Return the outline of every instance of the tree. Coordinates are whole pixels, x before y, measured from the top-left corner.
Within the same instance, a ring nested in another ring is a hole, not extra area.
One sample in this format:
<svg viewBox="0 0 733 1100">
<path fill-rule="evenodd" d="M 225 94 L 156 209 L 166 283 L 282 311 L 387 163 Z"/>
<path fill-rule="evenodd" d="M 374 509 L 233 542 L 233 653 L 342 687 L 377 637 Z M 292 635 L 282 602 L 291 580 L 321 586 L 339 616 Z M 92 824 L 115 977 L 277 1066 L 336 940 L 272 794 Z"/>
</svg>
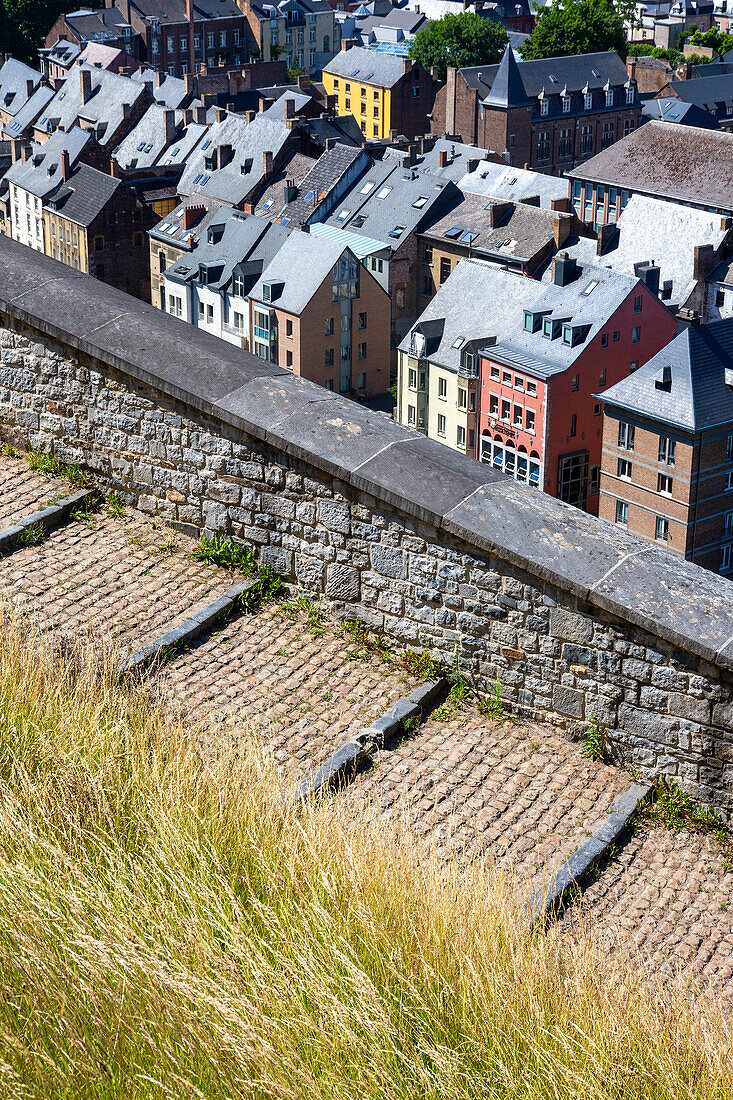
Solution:
<svg viewBox="0 0 733 1100">
<path fill-rule="evenodd" d="M 474 13 L 446 14 L 442 19 L 430 21 L 417 33 L 409 52 L 410 57 L 421 64 L 427 71 L 436 66 L 441 80 L 445 81 L 448 66 L 457 68 L 485 64 L 494 64 L 501 59 L 508 40 L 507 32 L 503 26 Z"/>
<path fill-rule="evenodd" d="M 527 60 L 615 50 L 622 59 L 626 59 L 627 47 L 622 18 L 610 0 L 556 0 L 542 11 L 531 34 L 521 47 L 522 56 Z"/>
<path fill-rule="evenodd" d="M 38 59 L 37 50 L 54 23 L 62 13 L 70 8 L 74 11 L 74 5 L 68 0 L 0 0 L 0 42 L 4 51 L 10 52 L 17 58 L 36 64 Z M 100 7 L 98 0 L 93 0 L 84 7 Z"/>
</svg>

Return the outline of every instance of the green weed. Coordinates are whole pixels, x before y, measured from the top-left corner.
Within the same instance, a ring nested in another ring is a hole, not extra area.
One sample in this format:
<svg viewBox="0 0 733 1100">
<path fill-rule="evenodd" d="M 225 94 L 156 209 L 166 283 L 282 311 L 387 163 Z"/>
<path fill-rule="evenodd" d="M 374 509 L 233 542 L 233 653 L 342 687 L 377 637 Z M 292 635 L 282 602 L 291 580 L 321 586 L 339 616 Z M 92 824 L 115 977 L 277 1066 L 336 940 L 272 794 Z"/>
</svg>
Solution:
<svg viewBox="0 0 733 1100">
<path fill-rule="evenodd" d="M 217 566 L 232 572 L 239 572 L 249 575 L 257 571 L 257 565 L 250 548 L 236 543 L 230 538 L 217 534 L 210 537 L 202 534 L 200 542 L 192 551 L 192 557 L 197 561 Z"/>
<path fill-rule="evenodd" d="M 482 698 L 477 701 L 477 708 L 484 716 L 496 721 L 502 720 L 505 716 L 505 707 L 502 697 L 503 685 L 498 673 L 492 688 L 491 694 L 486 698 Z"/>
<path fill-rule="evenodd" d="M 639 807 L 634 817 L 634 821 L 643 824 L 662 826 L 676 832 L 687 830 L 713 834 L 720 843 L 727 844 L 731 842 L 731 831 L 722 818 L 710 809 L 702 807 L 695 803 L 690 794 L 678 786 L 670 779 L 663 777 L 656 781 L 652 798 Z"/>
<path fill-rule="evenodd" d="M 105 513 L 108 517 L 121 519 L 125 517 L 126 513 L 126 507 L 117 493 L 112 492 L 105 497 L 104 508 Z"/>
<path fill-rule="evenodd" d="M 77 488 L 84 488 L 89 484 L 89 480 L 77 464 L 69 464 L 62 462 L 53 455 L 40 452 L 28 451 L 25 457 L 30 468 L 46 477 L 53 478 L 61 478 L 68 481 Z"/>
<path fill-rule="evenodd" d="M 580 752 L 582 756 L 593 761 L 599 761 L 607 764 L 611 762 L 610 744 L 607 727 L 597 719 L 593 714 L 585 736 L 582 740 L 582 746 Z"/>
<path fill-rule="evenodd" d="M 41 523 L 37 522 L 24 528 L 21 533 L 17 536 L 16 543 L 19 546 L 35 546 L 41 544 L 47 536 L 45 531 Z"/>
</svg>

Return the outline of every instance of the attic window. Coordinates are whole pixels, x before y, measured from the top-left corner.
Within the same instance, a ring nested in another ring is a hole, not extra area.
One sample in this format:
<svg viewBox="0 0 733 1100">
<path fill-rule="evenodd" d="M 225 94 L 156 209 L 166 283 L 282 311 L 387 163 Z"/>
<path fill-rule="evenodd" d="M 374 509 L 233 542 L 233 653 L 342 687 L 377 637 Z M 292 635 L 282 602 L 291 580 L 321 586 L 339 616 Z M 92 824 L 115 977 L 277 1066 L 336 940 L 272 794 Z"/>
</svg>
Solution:
<svg viewBox="0 0 733 1100">
<path fill-rule="evenodd" d="M 360 194 L 366 195 L 370 193 L 370 191 L 374 188 L 375 184 L 373 181 L 367 181 L 360 190 Z"/>
<path fill-rule="evenodd" d="M 201 182 L 202 186 L 206 184 L 209 180 L 210 179 L 209 175 L 204 174 L 201 178 Z"/>
<path fill-rule="evenodd" d="M 204 175 L 200 173 L 195 177 L 193 182 L 195 184 L 199 183 L 202 179 Z"/>
<path fill-rule="evenodd" d="M 419 209 L 423 207 L 427 201 L 427 196 L 421 196 L 413 202 L 412 206 Z"/>
<path fill-rule="evenodd" d="M 389 232 L 388 236 L 392 238 L 399 239 L 406 227 L 403 225 L 397 225 Z"/>
<path fill-rule="evenodd" d="M 535 314 L 528 310 L 524 310 L 524 326 L 525 330 L 533 333 L 539 331 L 542 323 L 542 318 L 540 314 Z"/>
<path fill-rule="evenodd" d="M 145 152 L 148 153 L 152 151 L 153 145 L 152 143 L 148 143 L 145 147 Z"/>
<path fill-rule="evenodd" d="M 141 142 L 137 147 L 137 151 L 143 151 L 145 147 L 145 142 Z"/>
<path fill-rule="evenodd" d="M 470 230 L 463 234 L 460 242 L 465 243 L 472 244 L 474 240 L 478 238 L 479 232 Z"/>
<path fill-rule="evenodd" d="M 180 147 L 176 147 L 172 152 L 170 155 L 172 156 L 176 156 L 180 151 Z"/>
<path fill-rule="evenodd" d="M 204 150 L 208 148 L 211 144 L 211 139 L 207 139 L 203 144 L 202 146 L 202 150 Z"/>
<path fill-rule="evenodd" d="M 388 196 L 392 189 L 389 185 L 382 188 L 378 193 L 377 198 L 384 199 Z"/>
<path fill-rule="evenodd" d="M 453 349 L 459 349 L 463 345 L 464 341 L 464 337 L 458 337 L 451 345 Z"/>
<path fill-rule="evenodd" d="M 351 228 L 361 228 L 364 224 L 366 220 L 365 215 L 359 215 L 354 218 L 351 224 Z"/>
<path fill-rule="evenodd" d="M 508 186 L 512 186 L 517 183 L 517 181 L 518 177 L 511 177 L 507 182 Z"/>
<path fill-rule="evenodd" d="M 591 280 L 585 287 L 581 292 L 581 296 L 589 296 L 596 288 L 599 284 L 599 280 Z"/>
<path fill-rule="evenodd" d="M 63 100 L 63 99 L 66 95 L 66 91 L 62 91 L 59 95 L 59 101 Z"/>
<path fill-rule="evenodd" d="M 463 231 L 464 233 L 463 227 L 458 226 L 454 226 L 444 233 L 444 237 L 452 240 L 456 240 L 460 236 Z"/>
<path fill-rule="evenodd" d="M 268 211 L 271 207 L 273 204 L 274 200 L 272 199 L 268 199 L 263 205 L 263 209 L 264 211 Z"/>
<path fill-rule="evenodd" d="M 343 208 L 338 214 L 336 220 L 342 222 L 346 220 L 349 215 L 349 211 L 347 208 Z"/>
</svg>

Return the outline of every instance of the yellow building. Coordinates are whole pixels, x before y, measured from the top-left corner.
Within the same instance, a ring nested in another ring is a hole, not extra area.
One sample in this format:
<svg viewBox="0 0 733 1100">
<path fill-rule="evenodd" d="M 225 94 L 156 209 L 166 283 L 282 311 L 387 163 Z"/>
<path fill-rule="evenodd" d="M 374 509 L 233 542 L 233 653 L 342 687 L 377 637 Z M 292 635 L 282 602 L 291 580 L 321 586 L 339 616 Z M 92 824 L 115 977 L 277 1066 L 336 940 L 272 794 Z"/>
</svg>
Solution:
<svg viewBox="0 0 733 1100">
<path fill-rule="evenodd" d="M 426 134 L 430 129 L 429 119 L 438 85 L 436 81 L 418 64 L 409 59 L 390 54 L 384 54 L 358 47 L 343 48 L 323 69 L 322 82 L 328 95 L 335 97 L 338 115 L 353 115 L 367 139 L 388 138 L 392 132 L 410 139 Z"/>
</svg>

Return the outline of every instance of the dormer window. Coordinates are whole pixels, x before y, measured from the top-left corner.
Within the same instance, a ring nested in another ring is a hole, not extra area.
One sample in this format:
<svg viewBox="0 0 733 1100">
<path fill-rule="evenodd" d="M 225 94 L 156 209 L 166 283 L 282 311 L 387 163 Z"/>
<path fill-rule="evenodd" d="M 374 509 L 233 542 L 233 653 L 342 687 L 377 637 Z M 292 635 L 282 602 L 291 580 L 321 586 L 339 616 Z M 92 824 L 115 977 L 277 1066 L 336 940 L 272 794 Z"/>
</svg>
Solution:
<svg viewBox="0 0 733 1100">
<path fill-rule="evenodd" d="M 547 98 L 544 97 L 540 99 L 540 112 L 541 116 L 547 115 L 549 111 L 549 102 Z"/>
<path fill-rule="evenodd" d="M 526 331 L 533 333 L 538 332 L 542 324 L 542 318 L 541 314 L 525 310 L 524 313 L 524 327 Z"/>
<path fill-rule="evenodd" d="M 605 103 L 607 107 L 613 106 L 614 102 L 614 93 L 612 88 L 606 91 Z"/>
<path fill-rule="evenodd" d="M 571 106 L 571 96 L 562 96 L 562 109 L 563 113 L 569 113 Z"/>
<path fill-rule="evenodd" d="M 584 109 L 591 110 L 593 106 L 593 98 L 592 93 L 589 92 L 584 95 Z"/>
<path fill-rule="evenodd" d="M 634 92 L 634 88 L 631 86 L 626 89 L 626 104 L 633 104 L 635 97 Z"/>
<path fill-rule="evenodd" d="M 563 324 L 563 343 L 572 347 L 576 346 L 584 341 L 588 333 L 590 326 L 584 325 L 577 325 Z"/>
<path fill-rule="evenodd" d="M 545 317 L 543 323 L 543 337 L 553 340 L 559 337 L 563 329 L 564 321 L 561 319 L 554 319 L 551 317 Z"/>
</svg>

